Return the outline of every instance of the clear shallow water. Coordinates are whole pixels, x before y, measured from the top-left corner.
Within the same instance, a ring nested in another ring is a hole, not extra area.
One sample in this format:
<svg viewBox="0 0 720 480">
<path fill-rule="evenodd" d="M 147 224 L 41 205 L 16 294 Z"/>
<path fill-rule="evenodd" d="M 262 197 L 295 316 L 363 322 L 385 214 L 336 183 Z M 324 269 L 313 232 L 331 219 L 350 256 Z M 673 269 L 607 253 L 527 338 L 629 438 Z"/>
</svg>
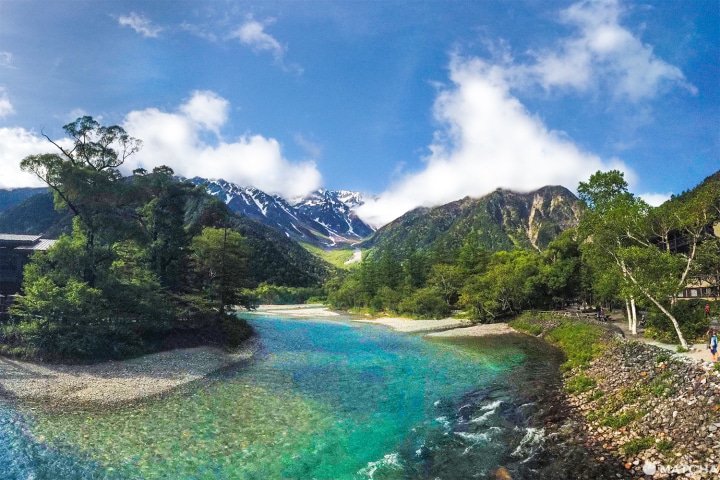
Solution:
<svg viewBox="0 0 720 480">
<path fill-rule="evenodd" d="M 497 466 L 519 464 L 531 456 L 543 433 L 532 421 L 536 400 L 556 377 L 558 357 L 537 341 L 511 336 L 438 342 L 396 333 L 377 327 L 337 322 L 289 320 L 249 316 L 262 344 L 262 353 L 250 363 L 221 374 L 206 385 L 190 387 L 161 400 L 107 412 L 20 412 L 0 403 L 0 479 L 148 478 L 167 479 L 307 479 L 486 478 Z"/>
</svg>

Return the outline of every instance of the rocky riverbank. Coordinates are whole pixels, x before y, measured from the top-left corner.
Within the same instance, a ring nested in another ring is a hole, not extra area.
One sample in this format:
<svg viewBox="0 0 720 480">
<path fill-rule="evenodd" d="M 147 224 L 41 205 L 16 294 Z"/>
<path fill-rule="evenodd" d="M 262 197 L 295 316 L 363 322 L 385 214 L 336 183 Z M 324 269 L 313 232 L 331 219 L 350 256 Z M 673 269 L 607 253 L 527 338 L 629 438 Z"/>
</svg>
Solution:
<svg viewBox="0 0 720 480">
<path fill-rule="evenodd" d="M 617 328 L 601 323 L 526 314 L 509 323 L 512 327 L 540 337 L 561 348 L 567 359 L 564 365 L 563 383 L 565 394 L 556 403 L 569 406 L 548 428 L 558 437 L 547 444 L 549 458 L 557 455 L 557 444 L 584 445 L 598 461 L 622 468 L 622 473 L 613 474 L 618 478 L 674 478 L 713 479 L 720 478 L 720 372 L 711 364 L 696 361 L 655 346 L 622 338 Z"/>
<path fill-rule="evenodd" d="M 586 420 L 585 428 L 590 438 L 607 450 L 618 453 L 626 469 L 637 476 L 651 475 L 655 478 L 671 478 L 675 476 L 701 479 L 720 478 L 720 373 L 710 365 L 685 359 L 653 346 L 631 341 L 618 341 L 612 343 L 586 370 L 571 372 L 565 380 L 571 391 L 570 400 Z"/>
</svg>

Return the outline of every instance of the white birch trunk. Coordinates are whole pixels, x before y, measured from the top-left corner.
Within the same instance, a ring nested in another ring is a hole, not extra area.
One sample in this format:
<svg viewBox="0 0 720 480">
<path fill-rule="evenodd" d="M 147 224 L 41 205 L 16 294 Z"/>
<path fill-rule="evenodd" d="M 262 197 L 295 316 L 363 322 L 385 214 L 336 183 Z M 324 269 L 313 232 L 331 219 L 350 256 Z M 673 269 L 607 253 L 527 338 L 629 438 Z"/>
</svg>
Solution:
<svg viewBox="0 0 720 480">
<path fill-rule="evenodd" d="M 685 349 L 689 348 L 687 343 L 679 327 L 679 324 L 676 318 L 658 301 L 644 288 L 642 287 L 627 268 L 623 262 L 615 257 L 615 260 L 629 280 L 638 287 L 645 297 L 649 299 L 652 303 L 656 305 L 661 312 L 670 320 L 673 325 L 681 345 Z"/>
<path fill-rule="evenodd" d="M 628 328 L 631 332 L 632 330 L 632 317 L 630 307 L 629 299 L 626 298 L 625 301 L 626 307 L 626 311 L 628 324 Z"/>
<path fill-rule="evenodd" d="M 631 313 L 632 320 L 631 327 L 631 332 L 633 335 L 637 335 L 637 313 L 635 301 L 633 296 L 630 297 Z"/>
</svg>

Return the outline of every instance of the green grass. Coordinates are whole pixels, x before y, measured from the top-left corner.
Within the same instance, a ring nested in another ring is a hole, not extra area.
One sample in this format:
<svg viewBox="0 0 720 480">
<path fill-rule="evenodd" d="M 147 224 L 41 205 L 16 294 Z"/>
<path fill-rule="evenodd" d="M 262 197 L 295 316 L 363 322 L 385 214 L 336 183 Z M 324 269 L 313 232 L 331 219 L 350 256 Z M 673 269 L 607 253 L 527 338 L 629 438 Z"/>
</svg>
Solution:
<svg viewBox="0 0 720 480">
<path fill-rule="evenodd" d="M 567 391 L 573 394 L 582 393 L 592 389 L 596 386 L 596 381 L 590 377 L 583 374 L 579 374 L 574 376 L 567 381 L 565 385 Z"/>
<path fill-rule="evenodd" d="M 584 368 L 605 349 L 606 343 L 603 339 L 604 329 L 600 326 L 580 320 L 562 317 L 550 316 L 528 312 L 509 322 L 510 326 L 533 335 L 538 335 L 544 331 L 546 332 L 545 339 L 559 347 L 565 353 L 567 360 L 563 366 L 566 371 L 577 367 Z"/>
<path fill-rule="evenodd" d="M 605 396 L 605 392 L 600 389 L 596 389 L 590 396 L 589 399 L 591 401 L 595 401 Z"/>
<path fill-rule="evenodd" d="M 346 265 L 345 262 L 351 259 L 354 253 L 355 248 L 345 247 L 327 250 L 305 243 L 300 244 L 309 252 L 336 267 L 343 269 L 349 269 L 357 264 Z M 365 255 L 365 251 L 363 251 L 363 259 Z"/>
<path fill-rule="evenodd" d="M 601 327 L 579 321 L 571 320 L 565 320 L 556 327 L 550 330 L 546 336 L 549 341 L 558 345 L 563 351 L 567 357 L 564 367 L 568 369 L 579 367 L 585 367 L 603 351 L 605 345 L 601 341 L 603 331 Z"/>
<path fill-rule="evenodd" d="M 536 336 L 540 335 L 543 331 L 543 327 L 539 323 L 535 322 L 528 318 L 524 316 L 520 316 L 508 323 L 513 328 L 517 330 L 523 331 L 532 335 Z"/>
<path fill-rule="evenodd" d="M 625 455 L 632 456 L 636 455 L 641 452 L 653 446 L 655 442 L 652 437 L 643 437 L 634 439 L 627 442 L 621 447 Z"/>
<path fill-rule="evenodd" d="M 639 411 L 630 409 L 624 412 L 620 413 L 616 415 L 611 415 L 607 416 L 600 421 L 601 425 L 617 429 L 628 425 L 634 421 L 642 417 L 643 413 Z"/>
<path fill-rule="evenodd" d="M 656 444 L 656 448 L 661 454 L 666 455 L 672 453 L 674 446 L 673 442 L 667 439 L 659 440 Z"/>
</svg>

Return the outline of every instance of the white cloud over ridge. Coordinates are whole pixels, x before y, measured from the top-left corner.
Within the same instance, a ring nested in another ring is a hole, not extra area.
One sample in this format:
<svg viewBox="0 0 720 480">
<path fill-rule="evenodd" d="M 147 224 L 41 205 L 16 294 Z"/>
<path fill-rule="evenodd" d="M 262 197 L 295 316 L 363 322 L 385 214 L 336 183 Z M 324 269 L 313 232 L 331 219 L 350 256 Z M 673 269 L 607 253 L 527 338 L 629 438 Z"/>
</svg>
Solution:
<svg viewBox="0 0 720 480">
<path fill-rule="evenodd" d="M 126 174 L 139 167 L 150 170 L 157 166 L 168 165 L 179 175 L 187 177 L 223 178 L 243 186 L 253 186 L 267 192 L 289 198 L 301 196 L 319 187 L 322 180 L 321 175 L 313 161 L 292 162 L 283 156 L 280 143 L 275 139 L 256 134 L 247 134 L 231 141 L 221 140 L 219 132 L 227 121 L 229 102 L 212 91 L 195 91 L 176 111 L 166 112 L 155 108 L 133 111 L 127 114 L 122 125 L 130 135 L 143 140 L 143 148 L 128 159 L 121 169 Z M 54 152 L 55 148 L 46 139 L 32 131 L 18 128 L 0 128 L 0 188 L 10 188 L 44 185 L 37 178 L 20 170 L 19 163 L 26 155 Z M 211 145 L 204 138 L 209 131 L 216 139 Z"/>
<path fill-rule="evenodd" d="M 533 53 L 534 62 L 516 63 L 504 47 L 494 62 L 473 58 L 453 57 L 450 67 L 450 86 L 440 91 L 434 106 L 434 116 L 442 126 L 437 132 L 424 166 L 420 171 L 406 174 L 381 194 L 358 209 L 358 214 L 372 225 L 381 226 L 415 207 L 440 205 L 466 196 L 479 197 L 499 187 L 521 191 L 530 191 L 545 185 L 559 184 L 572 188 L 597 170 L 618 169 L 624 171 L 631 186 L 636 175 L 619 158 L 604 159 L 579 147 L 562 132 L 555 131 L 526 109 L 514 92 L 537 86 L 550 90 L 585 92 L 596 89 L 604 89 L 617 101 L 640 102 L 654 97 L 669 85 L 679 86 L 695 94 L 696 88 L 687 82 L 681 70 L 654 55 L 653 49 L 619 23 L 623 11 L 617 0 L 579 1 L 560 13 L 560 20 L 578 30 L 572 36 L 560 40 L 553 49 Z M 661 194 L 644 194 L 652 205 L 666 197 Z"/>
<path fill-rule="evenodd" d="M 0 128 L 0 188 L 9 188 L 39 186 L 45 186 L 38 178 L 31 174 L 21 171 L 19 165 L 22 159 L 29 155 L 49 152 L 52 146 L 43 138 L 35 133 L 19 127 Z"/>
<path fill-rule="evenodd" d="M 162 28 L 154 25 L 152 23 L 146 16 L 132 12 L 129 15 L 123 15 L 118 17 L 118 24 L 121 26 L 125 26 L 131 28 L 137 33 L 147 38 L 156 38 L 162 30 Z"/>
<path fill-rule="evenodd" d="M 664 203 L 671 198 L 672 193 L 657 193 L 650 192 L 646 193 L 641 193 L 637 195 L 642 198 L 646 203 L 654 207 L 659 206 Z"/>
<path fill-rule="evenodd" d="M 414 207 L 440 205 L 466 196 L 479 197 L 499 187 L 523 191 L 528 191 L 547 185 L 557 184 L 571 186 L 598 170 L 617 168 L 627 172 L 632 178 L 632 172 L 618 159 L 604 160 L 578 147 L 561 132 L 551 130 L 529 112 L 511 92 L 502 70 L 477 58 L 467 59 L 456 58 L 451 62 L 450 75 L 453 85 L 439 94 L 434 107 L 435 118 L 444 125 L 444 129 L 437 133 L 424 169 L 407 175 L 378 197 L 359 208 L 358 213 L 363 219 L 377 226 L 387 223 Z"/>
<path fill-rule="evenodd" d="M 321 175 L 313 161 L 291 162 L 283 156 L 281 146 L 277 140 L 256 134 L 247 134 L 229 142 L 218 140 L 216 144 L 205 143 L 203 133 L 209 131 L 217 134 L 227 119 L 228 102 L 213 92 L 197 91 L 175 112 L 164 112 L 154 108 L 131 112 L 126 116 L 123 125 L 130 135 L 140 138 L 144 144 L 140 152 L 129 159 L 124 168 L 128 171 L 138 167 L 149 169 L 161 165 L 169 165 L 177 174 L 188 177 L 199 176 L 209 178 L 222 178 L 241 185 L 254 186 L 264 191 L 290 198 L 303 195 L 321 186 Z"/>
</svg>

